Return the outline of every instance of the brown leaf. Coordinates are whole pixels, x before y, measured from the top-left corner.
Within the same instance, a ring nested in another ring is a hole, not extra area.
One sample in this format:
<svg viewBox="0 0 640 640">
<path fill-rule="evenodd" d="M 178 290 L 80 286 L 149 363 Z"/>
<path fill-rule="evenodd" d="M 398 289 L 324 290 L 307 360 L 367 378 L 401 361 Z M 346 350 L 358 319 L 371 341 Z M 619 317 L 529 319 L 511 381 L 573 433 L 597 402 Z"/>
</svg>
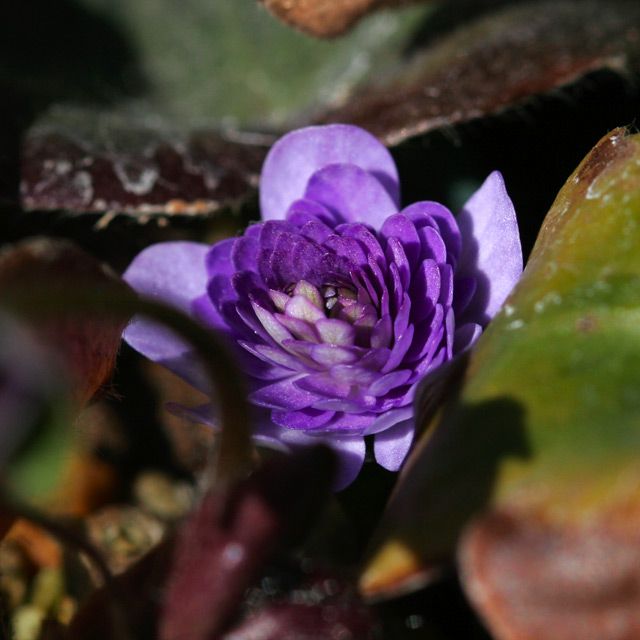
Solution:
<svg viewBox="0 0 640 640">
<path fill-rule="evenodd" d="M 640 70 L 640 5 L 632 0 L 597 1 L 593 0 L 559 0 L 555 1 L 518 3 L 463 25 L 456 31 L 415 54 L 407 64 L 389 77 L 355 92 L 343 105 L 321 116 L 318 122 L 346 122 L 364 127 L 392 146 L 414 136 L 501 112 L 508 107 L 521 104 L 531 97 L 552 92 L 563 86 L 577 81 L 593 71 L 606 69 L 623 75 Z"/>
<path fill-rule="evenodd" d="M 632 526 L 615 527 L 631 514 L 608 514 L 605 518 L 578 526 L 557 528 L 531 513 L 511 514 L 504 512 L 486 515 L 474 523 L 463 538 L 460 555 L 460 562 L 466 590 L 475 606 L 481 611 L 495 637 L 501 640 L 538 640 L 543 637 L 558 640 L 634 640 L 640 637 L 640 541 L 637 512 Z"/>
<path fill-rule="evenodd" d="M 23 147 L 21 177 L 21 197 L 23 207 L 28 210 L 48 210 L 63 209 L 73 212 L 104 212 L 129 213 L 142 222 L 150 215 L 206 215 L 239 202 L 254 192 L 262 161 L 272 137 L 246 134 L 224 134 L 214 131 L 195 131 L 185 134 L 134 120 L 129 121 L 78 111 L 67 111 L 45 118 L 28 132 Z"/>
<path fill-rule="evenodd" d="M 140 560 L 114 579 L 115 586 L 127 608 L 127 619 L 136 638 L 187 638 L 194 640 L 215 638 L 241 603 L 245 590 L 263 568 L 263 562 L 277 546 L 299 540 L 308 530 L 322 507 L 322 500 L 328 493 L 334 466 L 331 454 L 323 449 L 304 450 L 300 455 L 273 459 L 249 478 L 227 490 L 209 493 L 177 534 L 167 538 Z M 68 633 L 69 640 L 113 640 L 112 594 L 103 587 L 94 592 L 72 621 Z M 159 619 L 161 627 L 160 635 L 156 627 Z"/>
<path fill-rule="evenodd" d="M 122 481 L 116 466 L 103 460 L 96 454 L 79 447 L 70 452 L 59 484 L 52 495 L 47 500 L 49 508 L 52 512 L 69 517 L 83 517 L 111 500 L 120 486 Z M 77 427 L 81 431 L 84 425 L 78 420 Z"/>
<path fill-rule="evenodd" d="M 246 590 L 258 576 L 265 562 L 279 546 L 306 531 L 320 510 L 322 500 L 328 493 L 334 466 L 331 452 L 323 448 L 303 450 L 296 455 L 271 460 L 250 478 L 227 491 L 215 491 L 208 494 L 180 531 L 171 574 L 167 586 L 160 621 L 160 639 L 189 638 L 193 640 L 207 640 L 218 636 L 238 608 Z"/>
<path fill-rule="evenodd" d="M 52 301 L 73 287 L 103 293 L 107 300 L 109 296 L 121 296 L 128 291 L 128 287 L 114 272 L 69 241 L 46 238 L 32 238 L 7 247 L 0 254 L 0 295 L 5 303 L 15 294 L 24 296 L 25 292 L 33 292 L 32 309 L 21 311 L 39 341 L 58 355 L 72 376 L 74 398 L 79 406 L 84 405 L 109 377 L 113 369 L 123 330 L 129 318 L 99 317 L 94 313 L 73 313 L 61 308 L 54 315 L 48 314 L 45 318 L 38 316 L 37 295 L 45 295 Z"/>
<path fill-rule="evenodd" d="M 175 537 L 171 536 L 156 547 L 122 574 L 114 578 L 114 583 L 123 601 L 127 606 L 127 620 L 135 633 L 135 639 L 156 638 L 155 630 L 158 613 L 158 607 L 162 587 L 168 574 L 175 543 Z M 114 640 L 112 600 L 113 594 L 103 587 L 94 592 L 78 611 L 70 623 L 66 637 L 69 640 Z"/>
<path fill-rule="evenodd" d="M 224 636 L 224 640 L 318 640 L 322 638 L 349 638 L 349 640 L 372 640 L 379 637 L 371 611 L 355 598 L 351 601 L 343 601 L 338 597 L 316 605 L 290 603 L 274 605 L 263 609 Z"/>
<path fill-rule="evenodd" d="M 589 640 L 630 640 L 640 635 L 639 475 L 637 462 L 638 414 L 624 401 L 638 386 L 637 350 L 640 217 L 640 135 L 617 129 L 603 138 L 565 183 L 548 215 L 523 275 L 502 311 L 497 314 L 472 351 L 467 376 L 457 400 L 445 407 L 443 418 L 430 440 L 417 446 L 380 528 L 383 532 L 365 584 L 374 595 L 384 587 L 403 585 L 457 552 L 463 586 L 498 640 L 516 640 L 585 638 Z"/>
<path fill-rule="evenodd" d="M 166 527 L 160 520 L 138 507 L 130 505 L 109 505 L 89 515 L 85 520 L 85 525 L 89 541 L 99 550 L 113 575 L 120 575 L 158 544 L 165 534 Z M 99 584 L 99 576 L 96 572 L 95 579 Z"/>
<path fill-rule="evenodd" d="M 339 35 L 351 28 L 360 19 L 372 11 L 385 7 L 390 8 L 421 0 L 260 0 L 266 8 L 284 22 L 292 26 L 317 37 L 331 37 Z"/>
<path fill-rule="evenodd" d="M 350 575 L 342 569 L 319 566 L 306 557 L 285 566 L 271 566 L 258 582 L 247 592 L 241 621 L 223 636 L 224 640 L 316 640 L 320 638 L 349 638 L 355 640 L 373 640 L 381 637 L 381 628 L 375 611 L 363 603 Z"/>
</svg>

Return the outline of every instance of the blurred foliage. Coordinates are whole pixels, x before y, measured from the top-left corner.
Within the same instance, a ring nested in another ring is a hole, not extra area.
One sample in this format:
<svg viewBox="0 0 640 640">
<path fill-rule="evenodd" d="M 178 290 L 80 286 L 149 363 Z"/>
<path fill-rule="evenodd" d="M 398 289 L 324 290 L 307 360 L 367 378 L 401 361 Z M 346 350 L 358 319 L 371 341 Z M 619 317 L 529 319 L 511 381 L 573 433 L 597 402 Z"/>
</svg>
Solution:
<svg viewBox="0 0 640 640">
<path fill-rule="evenodd" d="M 139 2 L 119 0 L 62 0 L 53 4 L 40 1 L 10 8 L 3 21 L 4 83 L 16 85 L 19 93 L 39 100 L 110 101 L 119 98 L 145 98 L 142 108 L 172 115 L 184 122 L 228 118 L 238 122 L 259 121 L 283 122 L 292 112 L 338 96 L 390 58 L 397 58 L 412 26 L 424 13 L 424 8 L 414 8 L 403 14 L 380 16 L 342 40 L 329 43 L 314 41 L 281 25 L 255 2 L 204 2 L 200 0 Z M 69 36 L 60 40 L 57 35 L 62 29 Z"/>
<path fill-rule="evenodd" d="M 461 393 L 448 379 L 452 397 L 439 428 L 424 437 L 400 483 L 373 547 L 387 552 L 376 576 L 390 590 L 442 579 L 425 589 L 376 607 L 386 638 L 487 639 L 468 598 L 500 638 L 553 637 L 536 617 L 542 610 L 555 625 L 571 609 L 597 640 L 609 639 L 590 615 L 595 604 L 614 593 L 621 610 L 640 610 L 627 588 L 636 583 L 640 565 L 637 541 L 638 339 L 639 139 L 619 132 L 601 144 L 570 179 L 542 225 L 556 194 L 583 156 L 609 129 L 634 122 L 640 113 L 640 16 L 636 0 L 443 0 L 370 16 L 339 41 L 315 41 L 280 24 L 253 0 L 60 0 L 52 4 L 38 0 L 7 6 L 0 29 L 0 241 L 5 246 L 32 234 L 69 238 L 119 270 L 150 242 L 178 238 L 214 239 L 234 233 L 259 216 L 255 197 L 260 159 L 278 131 L 311 122 L 339 120 L 365 125 L 389 144 L 400 169 L 404 201 L 439 200 L 455 209 L 492 169 L 501 169 L 516 206 L 527 254 L 543 228 L 526 273 L 511 302 L 480 341 Z M 125 347 L 104 405 L 116 416 L 111 424 L 92 427 L 92 455 L 117 467 L 124 489 L 111 499 L 128 500 L 127 488 L 140 469 L 160 468 L 183 479 L 214 474 L 211 440 L 186 429 L 187 450 L 200 450 L 198 469 L 183 467 L 166 432 L 162 400 L 176 399 L 144 376 L 137 358 Z M 315 570 L 303 569 L 313 548 L 341 565 L 357 565 L 397 477 L 368 465 L 355 484 L 332 501 L 332 517 L 321 516 L 314 541 L 295 557 L 285 548 L 252 589 L 254 620 L 309 622 L 308 612 L 279 606 L 318 593 Z M 10 483 L 31 498 L 53 483 L 75 442 L 56 395 L 33 419 L 35 429 L 8 470 Z M 133 602 L 165 580 L 171 565 L 172 539 L 126 571 L 120 583 Z M 89 322 L 48 333 L 64 352 L 79 341 L 94 345 Z M 246 434 L 240 428 L 237 442 L 228 441 L 229 478 L 250 466 Z M 84 607 L 77 624 L 110 616 L 111 595 L 102 591 Z M 113 362 L 98 355 L 99 364 L 79 358 L 93 393 Z M 72 299 L 87 265 L 75 264 L 58 288 Z M 242 393 L 225 368 L 212 362 L 227 400 Z M 462 534 L 461 582 L 441 564 L 454 555 Z M 580 602 L 548 597 L 564 579 Z M 532 602 L 530 626 L 513 631 L 523 618 L 520 607 Z M 162 178 L 149 193 L 141 189 L 152 171 Z M 331 555 L 337 530 L 350 544 Z M 199 348 L 210 356 L 216 350 L 200 335 Z M 90 165 L 93 192 L 81 191 Z M 467 530 L 471 518 L 490 509 L 489 514 Z M 46 287 L 48 268 L 33 271 Z M 560 575 L 560 558 L 576 571 Z M 309 488 L 298 482 L 303 502 Z"/>
<path fill-rule="evenodd" d="M 73 430 L 68 427 L 72 416 L 69 389 L 64 373 L 55 369 L 53 360 L 48 352 L 34 342 L 33 338 L 17 320 L 3 312 L 0 316 L 0 347 L 1 351 L 0 378 L 0 446 L 2 450 L 0 473 L 13 494 L 30 501 L 42 501 L 61 478 L 66 458 L 74 440 Z"/>
<path fill-rule="evenodd" d="M 606 603 L 614 589 L 617 615 L 623 619 L 632 639 L 640 628 L 636 594 L 627 581 L 638 569 L 637 548 L 639 410 L 638 329 L 640 266 L 637 248 L 640 242 L 640 137 L 618 129 L 603 139 L 570 177 L 547 216 L 524 275 L 504 307 L 480 339 L 472 355 L 460 396 L 450 401 L 433 431 L 428 432 L 413 454 L 381 526 L 363 585 L 370 594 L 400 590 L 417 580 L 428 581 L 444 558 L 453 556 L 462 541 L 463 580 L 476 605 L 504 638 L 537 638 L 543 630 L 554 637 L 569 637 L 561 630 L 587 624 L 590 638 L 606 637 Z M 560 579 L 564 586 L 549 603 L 548 595 Z M 593 575 L 600 576 L 597 587 L 586 589 Z M 583 591 L 577 602 L 572 601 L 574 591 Z M 551 547 L 557 555 L 547 556 Z"/>
</svg>

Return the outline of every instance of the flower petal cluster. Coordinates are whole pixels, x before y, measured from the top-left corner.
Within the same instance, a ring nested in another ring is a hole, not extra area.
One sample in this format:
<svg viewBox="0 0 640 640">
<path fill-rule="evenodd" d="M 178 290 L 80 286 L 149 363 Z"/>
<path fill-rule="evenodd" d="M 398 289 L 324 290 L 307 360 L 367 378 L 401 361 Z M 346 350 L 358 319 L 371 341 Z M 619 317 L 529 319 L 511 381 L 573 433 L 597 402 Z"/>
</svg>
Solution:
<svg viewBox="0 0 640 640">
<path fill-rule="evenodd" d="M 250 226 L 241 237 L 226 239 L 211 246 L 186 242 L 156 244 L 142 252 L 128 268 L 124 278 L 141 294 L 155 296 L 187 311 L 229 337 L 252 384 L 251 402 L 261 410 L 255 438 L 278 447 L 302 445 L 323 439 L 338 452 L 342 464 L 338 486 L 345 486 L 356 477 L 365 456 L 365 436 L 373 436 L 375 460 L 387 469 L 398 470 L 413 439 L 412 402 L 417 384 L 423 377 L 471 345 L 500 306 L 522 272 L 522 256 L 515 213 L 499 172 L 492 173 L 456 219 L 444 205 L 424 200 L 401 209 L 397 169 L 387 149 L 365 131 L 347 124 L 297 129 L 274 144 L 264 164 L 260 186 L 261 222 Z M 170 333 L 137 318 L 124 333 L 128 343 L 151 359 L 163 363 L 196 386 L 205 388 L 194 355 Z"/>
</svg>

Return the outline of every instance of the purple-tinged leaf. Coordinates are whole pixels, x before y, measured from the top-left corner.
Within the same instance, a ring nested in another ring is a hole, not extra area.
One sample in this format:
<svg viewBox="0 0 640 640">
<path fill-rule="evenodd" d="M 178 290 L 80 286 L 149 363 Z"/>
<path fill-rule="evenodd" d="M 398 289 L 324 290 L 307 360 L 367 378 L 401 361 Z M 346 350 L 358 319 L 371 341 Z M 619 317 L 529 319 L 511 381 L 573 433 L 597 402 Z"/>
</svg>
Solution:
<svg viewBox="0 0 640 640">
<path fill-rule="evenodd" d="M 329 490 L 334 468 L 333 456 L 326 448 L 314 448 L 300 451 L 296 456 L 271 461 L 246 481 L 227 490 L 209 493 L 179 532 L 171 573 L 163 600 L 159 637 L 163 640 L 185 637 L 194 640 L 208 640 L 219 635 L 239 607 L 245 591 L 258 576 L 264 564 L 278 547 L 298 540 L 308 529 Z"/>
<path fill-rule="evenodd" d="M 14 294 L 24 295 L 24 291 L 37 290 L 55 300 L 55 296 L 76 287 L 115 296 L 128 295 L 128 287 L 118 276 L 107 267 L 69 241 L 46 238 L 34 238 L 6 247 L 0 254 L 0 297 L 8 305 Z M 79 406 L 87 402 L 107 379 L 112 372 L 121 340 L 121 335 L 128 318 L 115 316 L 106 318 L 92 312 L 82 313 L 70 312 L 61 307 L 58 313 L 44 319 L 32 310 L 26 312 L 25 321 L 40 341 L 59 355 L 71 374 L 73 385 L 73 395 Z"/>
<path fill-rule="evenodd" d="M 252 612 L 237 626 L 223 636 L 223 640 L 313 640 L 321 638 L 349 638 L 355 640 L 372 640 L 380 638 L 380 628 L 372 610 L 364 605 L 353 587 L 343 579 L 330 573 L 321 572 L 312 575 L 305 581 L 283 597 Z M 258 599 L 259 595 L 250 594 Z"/>
<path fill-rule="evenodd" d="M 187 134 L 137 121 L 112 122 L 109 118 L 79 111 L 69 111 L 42 120 L 27 133 L 22 152 L 21 189 L 22 206 L 28 210 L 50 210 L 63 209 L 71 212 L 128 213 L 142 222 L 151 215 L 208 215 L 228 206 L 235 205 L 254 193 L 260 167 L 270 140 L 269 136 L 246 136 L 220 133 L 215 131 L 193 131 Z"/>
<path fill-rule="evenodd" d="M 390 76 L 357 90 L 340 106 L 319 117 L 318 122 L 341 122 L 359 125 L 372 132 L 388 145 L 394 145 L 414 136 L 495 114 L 535 96 L 552 93 L 561 87 L 577 81 L 593 71 L 606 69 L 623 75 L 638 68 L 638 48 L 637 25 L 640 19 L 640 4 L 630 1 L 556 0 L 558 1 L 514 3 L 461 26 L 451 34 L 418 51 L 408 63 Z"/>
</svg>

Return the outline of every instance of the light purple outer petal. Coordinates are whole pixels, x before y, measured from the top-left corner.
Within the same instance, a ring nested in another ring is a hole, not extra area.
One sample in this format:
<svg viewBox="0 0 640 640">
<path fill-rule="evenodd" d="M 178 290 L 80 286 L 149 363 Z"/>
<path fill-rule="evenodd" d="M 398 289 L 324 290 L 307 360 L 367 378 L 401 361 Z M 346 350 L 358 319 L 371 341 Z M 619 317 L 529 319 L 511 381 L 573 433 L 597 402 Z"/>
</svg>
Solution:
<svg viewBox="0 0 640 640">
<path fill-rule="evenodd" d="M 375 436 L 374 445 L 374 452 L 376 460 L 381 466 L 391 471 L 398 471 L 402 464 L 412 444 L 414 435 L 414 422 L 412 418 L 399 423 Z"/>
<path fill-rule="evenodd" d="M 374 175 L 388 192 L 395 204 L 399 205 L 399 182 L 396 166 L 388 150 L 374 137 L 364 130 L 350 125 L 334 124 L 323 126 L 313 126 L 291 132 L 275 143 L 268 154 L 262 169 L 260 188 L 260 201 L 262 220 L 284 219 L 290 205 L 303 196 L 310 177 L 320 169 L 330 164 L 343 163 L 354 164 Z"/>
<path fill-rule="evenodd" d="M 478 283 L 477 291 L 464 317 L 485 324 L 496 314 L 522 273 L 523 260 L 516 215 L 513 204 L 507 193 L 503 177 L 498 171 L 494 171 L 468 201 L 457 219 L 462 235 L 463 244 L 458 274 L 476 276 Z"/>
<path fill-rule="evenodd" d="M 320 203 L 338 215 L 342 217 L 345 222 L 353 222 L 364 223 L 376 228 L 380 228 L 388 217 L 396 213 L 398 209 L 397 205 L 377 178 L 354 164 L 328 164 L 310 177 L 304 197 Z"/>
<path fill-rule="evenodd" d="M 360 436 L 344 437 L 313 435 L 308 435 L 301 431 L 279 427 L 271 422 L 269 418 L 265 415 L 258 420 L 254 435 L 255 440 L 265 446 L 281 450 L 323 444 L 329 447 L 336 453 L 338 465 L 337 471 L 333 486 L 335 492 L 344 489 L 354 481 L 361 469 L 364 461 L 366 450 L 364 438 Z"/>
<path fill-rule="evenodd" d="M 207 276 L 204 259 L 210 249 L 209 245 L 191 242 L 168 242 L 150 246 L 135 257 L 123 275 L 124 280 L 141 296 L 168 304 L 190 315 L 192 300 L 206 292 Z M 208 383 L 195 355 L 187 345 L 171 331 L 145 318 L 136 316 L 126 328 L 123 337 L 130 346 L 151 360 L 165 366 L 194 386 L 204 391 L 208 390 Z"/>
<path fill-rule="evenodd" d="M 401 408 L 389 410 L 381 414 L 365 432 L 365 435 L 377 434 L 393 428 L 399 423 L 410 419 L 413 415 L 413 407 L 410 405 Z"/>
</svg>

